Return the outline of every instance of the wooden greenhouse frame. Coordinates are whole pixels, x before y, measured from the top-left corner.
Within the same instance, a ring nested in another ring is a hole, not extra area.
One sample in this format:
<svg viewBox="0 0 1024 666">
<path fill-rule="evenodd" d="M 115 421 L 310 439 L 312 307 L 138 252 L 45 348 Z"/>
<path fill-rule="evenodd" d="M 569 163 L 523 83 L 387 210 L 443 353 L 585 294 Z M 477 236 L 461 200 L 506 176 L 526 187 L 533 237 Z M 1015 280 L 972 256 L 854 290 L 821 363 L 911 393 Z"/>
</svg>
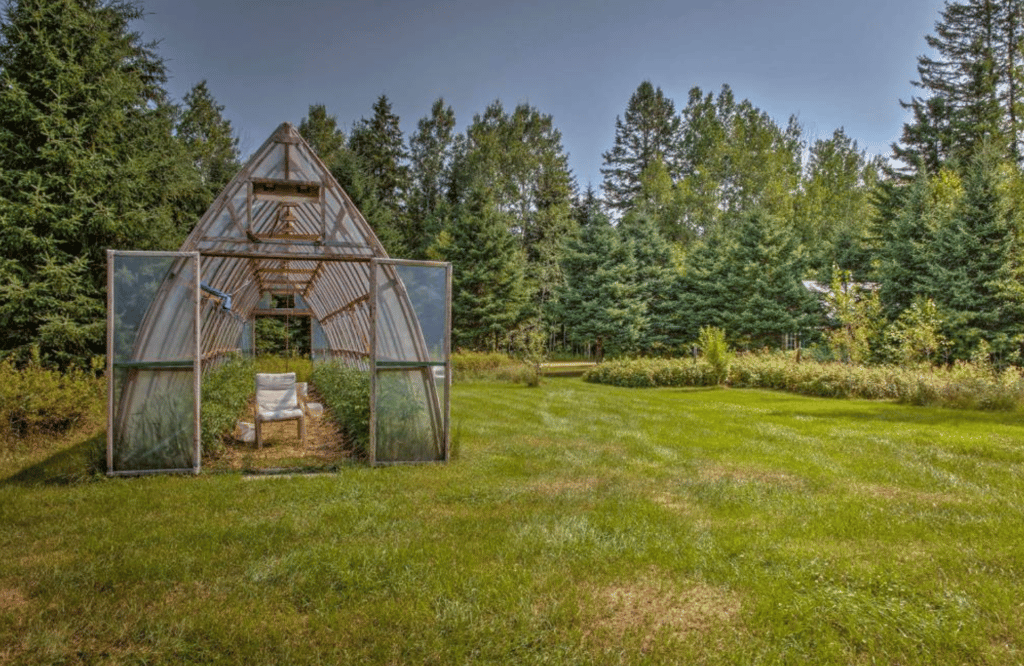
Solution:
<svg viewBox="0 0 1024 666">
<path fill-rule="evenodd" d="M 389 258 L 375 233 L 317 155 L 290 124 L 284 123 L 267 139 L 206 211 L 177 253 L 146 253 L 108 252 L 108 475 L 200 471 L 199 424 L 199 388 L 201 372 L 225 355 L 240 351 L 246 324 L 251 324 L 264 294 L 299 295 L 324 340 L 320 354 L 369 372 L 371 421 L 370 464 L 423 461 L 380 458 L 376 447 L 377 373 L 402 367 L 431 433 L 434 447 L 426 458 L 445 462 L 449 456 L 451 366 L 450 362 L 451 264 L 438 262 L 416 262 Z M 181 456 L 184 463 L 149 469 L 125 469 L 117 447 L 132 447 L 132 422 L 162 388 L 171 385 L 166 373 L 184 368 L 191 360 L 195 393 L 194 454 Z M 147 256 L 166 263 L 151 272 L 146 313 L 133 313 L 138 322 L 116 350 L 119 324 L 126 319 L 114 294 L 132 294 L 130 287 L 140 279 L 125 267 L 113 268 L 118 258 Z M 401 276 L 407 267 L 416 267 L 431 278 L 430 304 L 406 288 Z M 181 265 L 197 261 L 195 286 L 183 287 Z M 423 332 L 428 310 L 432 332 L 443 323 L 443 340 L 434 332 L 429 343 Z M 168 358 L 182 355 L 189 344 L 195 345 L 190 358 Z"/>
</svg>

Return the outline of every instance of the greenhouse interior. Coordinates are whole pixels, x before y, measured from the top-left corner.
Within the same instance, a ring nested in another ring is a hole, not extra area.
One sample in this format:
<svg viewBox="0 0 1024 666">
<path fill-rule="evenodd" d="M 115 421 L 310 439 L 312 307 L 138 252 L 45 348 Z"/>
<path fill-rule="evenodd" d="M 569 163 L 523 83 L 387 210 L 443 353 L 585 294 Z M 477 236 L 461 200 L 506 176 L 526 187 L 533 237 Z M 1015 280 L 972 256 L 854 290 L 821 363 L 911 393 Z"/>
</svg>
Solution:
<svg viewBox="0 0 1024 666">
<path fill-rule="evenodd" d="M 336 363 L 363 372 L 369 385 L 369 436 L 364 456 L 371 465 L 445 461 L 449 460 L 451 264 L 389 258 L 378 238 L 326 167 L 292 125 L 284 123 L 264 143 L 214 201 L 177 252 L 108 251 L 107 377 L 108 383 L 107 473 L 112 476 L 157 473 L 199 473 L 203 464 L 201 433 L 203 377 L 227 359 L 256 354 L 257 320 L 272 317 L 308 323 L 308 354 L 313 366 Z"/>
</svg>

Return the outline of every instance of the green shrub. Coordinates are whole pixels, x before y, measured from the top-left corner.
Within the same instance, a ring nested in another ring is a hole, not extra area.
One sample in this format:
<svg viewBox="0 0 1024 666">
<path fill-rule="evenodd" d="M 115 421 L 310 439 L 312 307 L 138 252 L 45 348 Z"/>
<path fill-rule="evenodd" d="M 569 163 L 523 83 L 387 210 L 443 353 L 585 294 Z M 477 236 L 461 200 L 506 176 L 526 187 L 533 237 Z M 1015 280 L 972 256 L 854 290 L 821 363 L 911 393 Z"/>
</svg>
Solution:
<svg viewBox="0 0 1024 666">
<path fill-rule="evenodd" d="M 703 353 L 703 358 L 711 368 L 716 385 L 726 381 L 732 361 L 735 355 L 730 349 L 726 340 L 725 331 L 717 327 L 709 326 L 700 328 L 698 343 Z"/>
<path fill-rule="evenodd" d="M 237 421 L 244 411 L 248 400 L 255 390 L 255 380 L 256 364 L 250 359 L 240 356 L 233 356 L 205 372 L 202 380 L 201 399 L 201 440 L 204 455 L 215 455 L 223 451 L 225 440 L 234 429 Z"/>
<path fill-rule="evenodd" d="M 990 410 L 1012 410 L 1024 407 L 1024 372 L 1012 367 L 996 374 L 988 365 L 962 362 L 947 368 L 936 368 L 926 365 L 909 367 L 895 366 L 861 366 L 844 363 L 797 362 L 786 353 L 738 355 L 731 363 L 727 381 L 733 387 L 762 388 L 782 390 L 813 396 L 841 398 L 887 399 L 915 405 Z M 717 370 L 705 360 L 669 359 L 638 359 L 603 363 L 584 374 L 586 381 L 626 387 L 660 387 L 706 386 L 717 383 Z"/>
<path fill-rule="evenodd" d="M 103 398 L 105 381 L 74 368 L 64 373 L 43 367 L 35 360 L 19 370 L 8 359 L 0 363 L 0 434 L 4 439 L 17 438 L 32 434 L 65 432 L 79 424 L 86 415 L 95 410 Z"/>
<path fill-rule="evenodd" d="M 472 380 L 509 382 L 514 383 L 523 383 L 535 387 L 539 382 L 539 376 L 535 365 L 524 361 L 511 358 L 505 354 L 497 352 L 467 352 L 461 351 L 452 355 L 453 381 L 460 382 Z"/>
<path fill-rule="evenodd" d="M 339 362 L 318 364 L 313 370 L 311 380 L 319 392 L 325 404 L 325 416 L 331 419 L 350 445 L 356 455 L 364 456 L 368 453 L 370 412 L 369 399 L 370 381 L 368 372 L 347 366 Z"/>
</svg>

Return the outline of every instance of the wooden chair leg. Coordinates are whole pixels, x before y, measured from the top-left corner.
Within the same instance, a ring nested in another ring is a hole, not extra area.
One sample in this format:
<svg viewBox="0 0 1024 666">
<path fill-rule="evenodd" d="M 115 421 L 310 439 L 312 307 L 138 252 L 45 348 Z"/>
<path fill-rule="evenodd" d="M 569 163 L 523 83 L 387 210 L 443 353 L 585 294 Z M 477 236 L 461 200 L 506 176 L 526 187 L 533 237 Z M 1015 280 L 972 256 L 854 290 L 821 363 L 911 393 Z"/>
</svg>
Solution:
<svg viewBox="0 0 1024 666">
<path fill-rule="evenodd" d="M 258 450 L 262 448 L 262 433 L 261 420 L 257 417 L 255 424 L 255 429 L 257 446 Z"/>
</svg>

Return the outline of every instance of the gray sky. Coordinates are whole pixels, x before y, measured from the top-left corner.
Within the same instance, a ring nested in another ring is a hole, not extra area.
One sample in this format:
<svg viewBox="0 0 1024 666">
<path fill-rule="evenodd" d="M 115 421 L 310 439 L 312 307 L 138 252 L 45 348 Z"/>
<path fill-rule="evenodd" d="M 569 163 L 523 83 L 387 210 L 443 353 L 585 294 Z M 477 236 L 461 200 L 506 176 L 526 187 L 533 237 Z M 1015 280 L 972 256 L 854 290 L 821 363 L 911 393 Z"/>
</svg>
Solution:
<svg viewBox="0 0 1024 666">
<path fill-rule="evenodd" d="M 204 78 L 236 130 L 244 157 L 257 148 L 282 121 L 298 124 L 312 103 L 324 103 L 346 134 L 357 119 L 370 116 L 377 96 L 387 94 L 407 139 L 438 96 L 453 106 L 460 130 L 496 98 L 509 110 L 523 101 L 552 116 L 579 184 L 600 187 L 601 154 L 613 145 L 615 117 L 622 115 L 630 96 L 645 78 L 661 88 L 681 111 L 693 86 L 717 93 L 724 82 L 782 124 L 794 113 L 811 139 L 828 137 L 839 126 L 871 153 L 887 155 L 907 116 L 897 102 L 913 95 L 917 56 L 927 51 L 924 36 L 933 31 L 943 0 L 701 0 L 537 0 L 513 1 L 451 0 L 447 2 L 323 0 L 143 0 L 149 16 L 135 27 L 148 39 L 160 40 L 159 53 L 168 61 L 170 93 L 177 99 Z"/>
</svg>

